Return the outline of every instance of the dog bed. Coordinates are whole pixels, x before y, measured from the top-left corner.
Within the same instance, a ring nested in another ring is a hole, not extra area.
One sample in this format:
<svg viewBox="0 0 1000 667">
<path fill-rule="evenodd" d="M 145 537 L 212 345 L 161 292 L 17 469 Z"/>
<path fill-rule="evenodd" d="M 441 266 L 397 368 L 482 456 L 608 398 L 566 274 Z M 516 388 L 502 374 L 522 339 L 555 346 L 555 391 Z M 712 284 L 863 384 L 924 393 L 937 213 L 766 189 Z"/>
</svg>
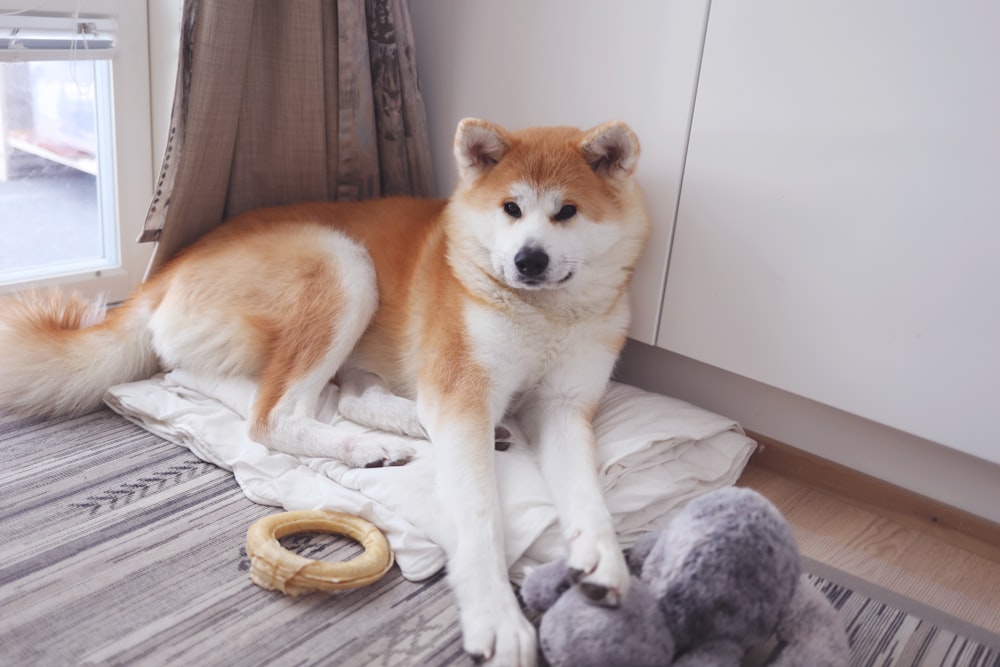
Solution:
<svg viewBox="0 0 1000 667">
<path fill-rule="evenodd" d="M 446 530 L 434 491 L 433 447 L 427 441 L 415 441 L 417 455 L 403 467 L 357 469 L 329 459 L 303 458 L 272 451 L 249 439 L 246 417 L 254 400 L 255 384 L 244 379 L 210 379 L 177 370 L 150 379 L 111 387 L 104 401 L 118 413 L 160 437 L 190 449 L 198 458 L 232 471 L 246 496 L 255 502 L 291 510 L 328 509 L 359 515 L 375 524 L 386 534 L 404 576 L 413 581 L 425 580 L 445 566 L 441 534 Z M 681 401 L 611 382 L 594 420 L 603 489 L 624 549 L 645 532 L 660 529 L 687 500 L 713 489 L 735 483 L 756 444 L 732 421 Z M 494 456 L 503 516 L 508 562 L 512 581 L 521 582 L 527 567 L 565 556 L 565 547 L 547 487 L 528 447 L 516 445 Z M 321 395 L 318 418 L 355 439 L 386 437 L 341 418 L 336 411 L 337 387 L 331 383 Z"/>
</svg>

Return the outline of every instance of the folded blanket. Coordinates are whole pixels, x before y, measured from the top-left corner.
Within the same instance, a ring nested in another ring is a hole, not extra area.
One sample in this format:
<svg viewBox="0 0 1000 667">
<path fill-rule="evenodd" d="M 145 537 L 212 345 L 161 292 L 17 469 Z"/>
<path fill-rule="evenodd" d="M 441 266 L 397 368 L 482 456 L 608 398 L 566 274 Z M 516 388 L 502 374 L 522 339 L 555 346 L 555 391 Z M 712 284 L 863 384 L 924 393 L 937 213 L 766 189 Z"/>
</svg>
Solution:
<svg viewBox="0 0 1000 667">
<path fill-rule="evenodd" d="M 198 458 L 232 471 L 246 496 L 255 502 L 291 509 L 329 509 L 363 516 L 385 532 L 404 576 L 415 581 L 429 578 L 444 566 L 441 512 L 433 488 L 433 448 L 428 441 L 415 441 L 416 457 L 403 467 L 355 469 L 333 460 L 297 457 L 273 451 L 249 439 L 247 419 L 257 387 L 249 380 L 206 378 L 178 370 L 143 381 L 119 385 L 109 389 L 104 399 L 112 409 L 156 435 L 190 449 Z M 603 489 L 625 549 L 644 532 L 661 529 L 686 501 L 710 490 L 735 483 L 755 445 L 735 422 L 680 401 L 612 382 L 598 409 L 594 421 Z M 566 555 L 552 500 L 530 448 L 516 446 L 495 455 L 497 481 L 501 499 L 508 562 L 512 580 L 521 581 L 526 567 Z M 337 387 L 330 383 L 320 398 L 317 417 L 345 434 L 361 438 L 387 437 L 341 418 L 336 411 Z"/>
</svg>

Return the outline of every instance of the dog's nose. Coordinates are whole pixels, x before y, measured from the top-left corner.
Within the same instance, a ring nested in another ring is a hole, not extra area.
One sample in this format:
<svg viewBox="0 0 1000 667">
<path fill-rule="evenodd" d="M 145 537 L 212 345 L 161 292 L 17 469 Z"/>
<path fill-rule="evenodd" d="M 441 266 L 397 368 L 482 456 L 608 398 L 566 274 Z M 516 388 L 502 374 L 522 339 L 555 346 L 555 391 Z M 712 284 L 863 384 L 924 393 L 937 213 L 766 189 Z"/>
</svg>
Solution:
<svg viewBox="0 0 1000 667">
<path fill-rule="evenodd" d="M 549 257 L 545 251 L 538 248 L 534 248 L 524 247 L 515 255 L 514 262 L 518 270 L 523 276 L 532 278 L 540 276 L 546 269 L 549 263 Z"/>
</svg>

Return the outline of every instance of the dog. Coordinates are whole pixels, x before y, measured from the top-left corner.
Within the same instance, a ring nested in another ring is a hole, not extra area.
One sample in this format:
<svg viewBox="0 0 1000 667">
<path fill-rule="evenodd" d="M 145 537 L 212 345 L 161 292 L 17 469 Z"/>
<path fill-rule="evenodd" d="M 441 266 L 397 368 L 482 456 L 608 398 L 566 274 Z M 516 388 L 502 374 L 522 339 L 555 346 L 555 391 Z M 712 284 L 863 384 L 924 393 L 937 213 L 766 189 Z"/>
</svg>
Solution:
<svg viewBox="0 0 1000 667">
<path fill-rule="evenodd" d="M 249 420 L 252 439 L 290 454 L 334 457 L 352 466 L 401 465 L 415 454 L 407 440 L 390 437 L 374 443 L 340 440 L 312 416 L 319 392 L 334 377 L 341 385 L 340 411 L 348 418 L 386 431 L 429 438 L 434 448 L 439 503 L 453 529 L 446 548 L 448 580 L 458 602 L 465 650 L 481 663 L 524 666 L 536 664 L 536 638 L 509 584 L 493 461 L 495 440 L 511 440 L 533 449 L 550 487 L 568 545 L 568 564 L 576 584 L 593 603 L 615 607 L 628 592 L 629 575 L 598 481 L 592 418 L 625 341 L 629 320 L 628 283 L 650 229 L 635 174 L 641 146 L 631 128 L 617 121 L 586 130 L 558 127 L 510 131 L 481 119 L 464 119 L 453 141 L 460 182 L 450 200 L 394 198 L 361 202 L 320 202 L 251 211 L 226 222 L 180 253 L 115 309 L 57 293 L 27 293 L 6 298 L 0 306 L 0 408 L 38 415 L 81 413 L 98 407 L 105 388 L 176 367 L 204 374 L 255 377 L 258 389 Z"/>
</svg>

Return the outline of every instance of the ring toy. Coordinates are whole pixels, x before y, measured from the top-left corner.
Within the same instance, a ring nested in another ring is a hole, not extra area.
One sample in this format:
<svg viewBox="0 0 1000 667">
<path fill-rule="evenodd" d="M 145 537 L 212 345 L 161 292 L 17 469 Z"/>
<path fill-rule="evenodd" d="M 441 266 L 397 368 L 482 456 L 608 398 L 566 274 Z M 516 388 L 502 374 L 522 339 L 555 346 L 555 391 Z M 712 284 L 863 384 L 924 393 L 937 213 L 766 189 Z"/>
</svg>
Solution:
<svg viewBox="0 0 1000 667">
<path fill-rule="evenodd" d="M 277 590 L 293 596 L 317 590 L 330 591 L 358 588 L 379 581 L 393 564 L 394 559 L 385 536 L 371 523 L 357 516 L 331 511 L 293 511 L 274 514 L 256 521 L 248 530 L 246 548 L 251 562 L 250 577 L 255 584 L 269 590 Z M 280 545 L 279 540 L 288 535 L 316 532 L 345 535 L 359 542 L 365 549 L 361 555 L 344 562 L 334 562 L 311 560 L 294 553 Z"/>
</svg>

